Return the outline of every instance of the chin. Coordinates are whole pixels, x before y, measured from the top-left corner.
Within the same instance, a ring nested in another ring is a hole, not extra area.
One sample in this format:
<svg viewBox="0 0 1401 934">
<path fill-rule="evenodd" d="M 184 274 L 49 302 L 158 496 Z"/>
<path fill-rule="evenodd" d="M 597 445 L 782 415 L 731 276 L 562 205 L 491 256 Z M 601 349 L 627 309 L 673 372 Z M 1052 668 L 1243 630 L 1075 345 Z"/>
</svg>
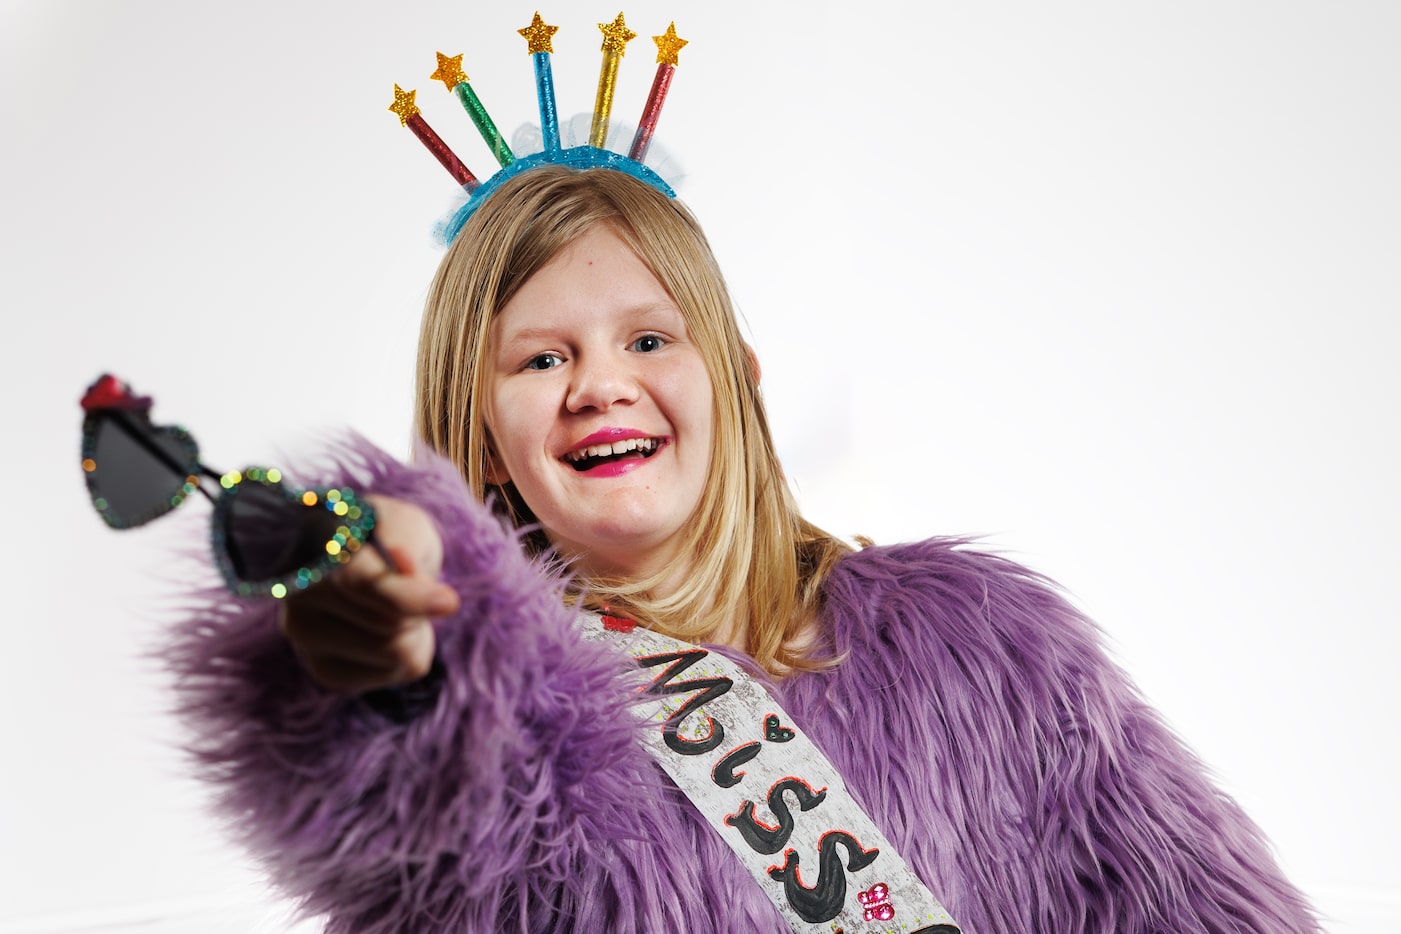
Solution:
<svg viewBox="0 0 1401 934">
<path fill-rule="evenodd" d="M 661 566 L 672 560 L 678 544 L 675 540 L 680 531 L 659 535 L 653 530 L 643 530 L 619 528 L 608 534 L 594 537 L 585 543 L 572 543 L 562 550 L 573 556 L 569 559 L 579 572 L 600 576 L 633 576 Z"/>
</svg>

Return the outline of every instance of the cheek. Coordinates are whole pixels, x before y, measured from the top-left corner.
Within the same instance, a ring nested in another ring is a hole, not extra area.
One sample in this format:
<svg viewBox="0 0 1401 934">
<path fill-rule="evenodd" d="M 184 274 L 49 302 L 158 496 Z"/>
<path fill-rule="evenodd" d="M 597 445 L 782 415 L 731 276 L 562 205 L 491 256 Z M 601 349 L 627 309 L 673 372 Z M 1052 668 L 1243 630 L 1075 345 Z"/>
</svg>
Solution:
<svg viewBox="0 0 1401 934">
<path fill-rule="evenodd" d="M 683 419 L 693 427 L 702 421 L 709 423 L 713 407 L 713 394 L 712 385 L 703 361 L 698 355 L 687 359 L 683 365 L 673 366 L 660 375 L 657 388 L 664 396 L 673 412 L 673 416 L 679 420 Z"/>
<path fill-rule="evenodd" d="M 711 382 L 702 361 L 696 360 L 693 371 L 678 390 L 682 398 L 686 417 L 693 432 L 700 432 L 708 439 L 713 433 L 714 409 L 714 394 Z"/>
<path fill-rule="evenodd" d="M 517 383 L 509 383 L 494 389 L 488 411 L 489 415 L 488 426 L 494 437 L 504 439 L 508 447 L 522 434 L 528 434 L 541 425 L 540 413 L 542 406 L 541 394 L 528 385 Z"/>
<path fill-rule="evenodd" d="M 486 414 L 485 425 L 488 434 L 490 462 L 503 481 L 522 466 L 521 453 L 528 447 L 530 426 L 536 423 L 527 408 L 528 399 L 520 397 L 521 393 L 498 390 L 493 391 Z"/>
</svg>

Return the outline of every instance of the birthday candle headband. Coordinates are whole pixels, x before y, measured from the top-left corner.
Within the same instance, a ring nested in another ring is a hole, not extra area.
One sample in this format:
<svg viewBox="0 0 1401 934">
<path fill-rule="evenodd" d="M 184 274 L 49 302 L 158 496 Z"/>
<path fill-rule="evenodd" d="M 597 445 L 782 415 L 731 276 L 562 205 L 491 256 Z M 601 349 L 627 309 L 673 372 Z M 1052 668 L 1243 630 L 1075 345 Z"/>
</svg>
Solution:
<svg viewBox="0 0 1401 934">
<path fill-rule="evenodd" d="M 546 24 L 537 11 L 530 25 L 517 31 L 526 39 L 533 59 L 544 151 L 517 157 L 508 146 L 462 70 L 463 55 L 449 57 L 437 52 L 438 68 L 430 77 L 441 82 L 458 98 L 500 165 L 500 169 L 484 182 L 477 178 L 423 119 L 415 102 L 416 91 L 394 87 L 394 101 L 388 109 L 398 115 L 402 125 L 409 128 L 469 194 L 469 201 L 450 219 L 443 237 L 450 244 L 479 204 L 508 179 L 539 165 L 564 165 L 576 168 L 602 167 L 624 172 L 675 198 L 675 192 L 660 176 L 643 164 L 678 61 L 678 52 L 688 41 L 677 36 L 673 22 L 663 35 L 652 37 L 658 48 L 656 75 L 627 156 L 605 148 L 618 70 L 627 43 L 637 35 L 626 27 L 622 12 L 612 23 L 598 24 L 603 36 L 602 65 L 588 146 L 562 147 L 551 66 L 552 38 L 559 27 Z"/>
</svg>

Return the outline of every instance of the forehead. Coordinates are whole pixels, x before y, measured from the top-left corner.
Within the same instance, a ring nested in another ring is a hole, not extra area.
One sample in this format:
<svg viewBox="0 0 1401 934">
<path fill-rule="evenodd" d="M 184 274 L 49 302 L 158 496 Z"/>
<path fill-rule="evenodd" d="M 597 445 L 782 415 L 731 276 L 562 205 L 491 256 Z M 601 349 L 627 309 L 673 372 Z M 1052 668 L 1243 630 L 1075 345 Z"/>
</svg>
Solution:
<svg viewBox="0 0 1401 934">
<path fill-rule="evenodd" d="M 492 324 L 493 337 L 526 328 L 561 325 L 573 321 L 600 321 L 608 317 L 681 315 L 678 307 L 662 283 L 621 237 L 608 226 L 600 224 L 569 244 L 528 278 L 498 311 Z"/>
</svg>

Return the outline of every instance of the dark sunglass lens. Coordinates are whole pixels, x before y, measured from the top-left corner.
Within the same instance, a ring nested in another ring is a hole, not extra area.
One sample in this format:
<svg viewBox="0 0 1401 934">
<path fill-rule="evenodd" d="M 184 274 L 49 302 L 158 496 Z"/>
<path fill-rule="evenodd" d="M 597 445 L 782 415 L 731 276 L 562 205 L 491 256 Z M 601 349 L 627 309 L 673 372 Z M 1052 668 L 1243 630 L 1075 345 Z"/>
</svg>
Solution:
<svg viewBox="0 0 1401 934">
<path fill-rule="evenodd" d="M 189 436 L 172 428 L 157 429 L 144 419 L 124 412 L 93 414 L 91 484 L 107 522 L 120 526 L 140 525 L 174 508 L 184 497 L 187 477 L 196 471 L 197 452 Z"/>
<path fill-rule="evenodd" d="M 291 499 L 280 487 L 247 481 L 240 485 L 228 504 L 224 527 L 225 545 L 237 579 L 248 582 L 258 582 L 282 578 L 326 559 L 326 544 L 345 521 L 327 510 L 308 508 L 299 501 Z"/>
</svg>

